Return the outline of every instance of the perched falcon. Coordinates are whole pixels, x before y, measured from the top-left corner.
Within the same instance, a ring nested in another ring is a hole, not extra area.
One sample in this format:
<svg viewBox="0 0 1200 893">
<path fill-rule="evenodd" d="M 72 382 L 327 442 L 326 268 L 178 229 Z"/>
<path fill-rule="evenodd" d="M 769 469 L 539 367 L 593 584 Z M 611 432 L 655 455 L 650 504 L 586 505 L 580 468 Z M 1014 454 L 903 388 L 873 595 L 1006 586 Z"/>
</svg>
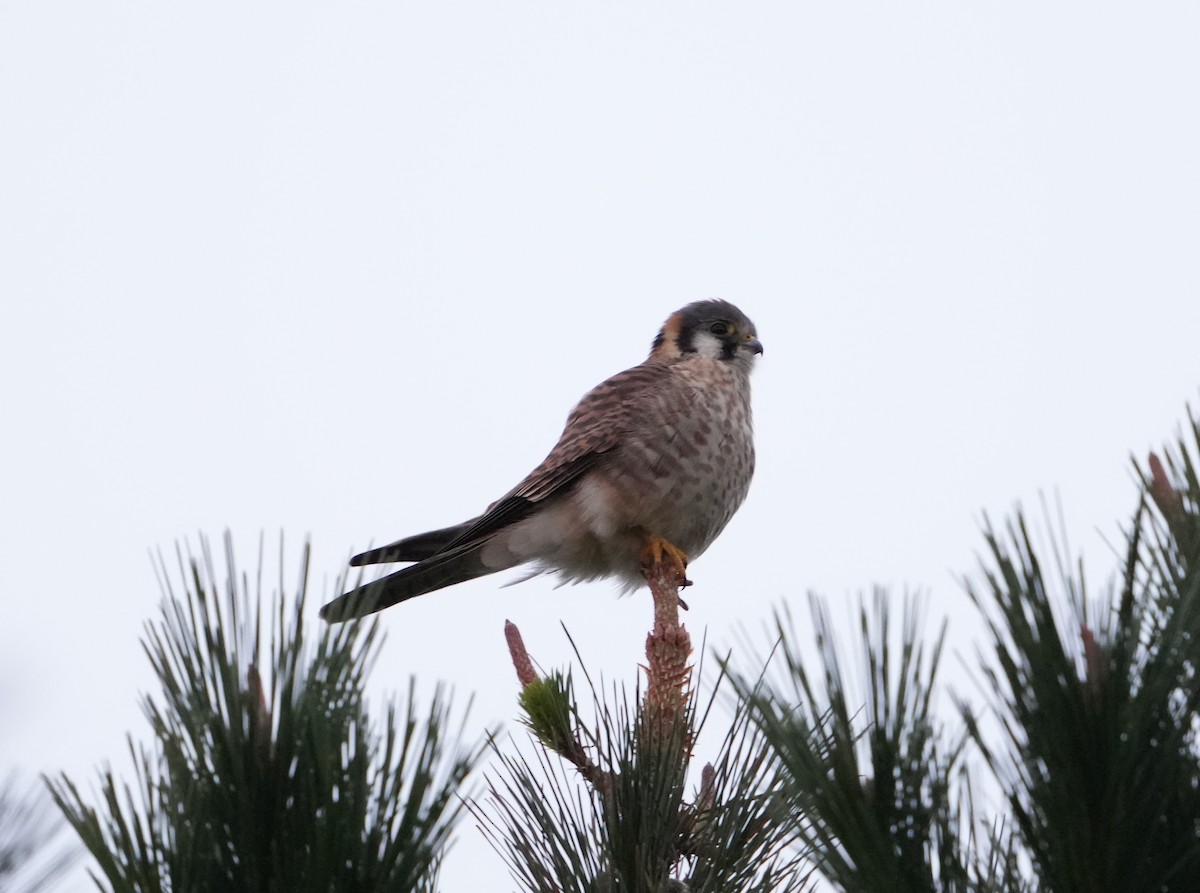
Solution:
<svg viewBox="0 0 1200 893">
<path fill-rule="evenodd" d="M 555 571 L 565 583 L 615 577 L 627 591 L 644 582 L 641 571 L 648 554 L 670 553 L 684 563 L 704 552 L 726 525 L 747 494 L 755 464 L 750 398 L 750 372 L 763 349 L 752 322 L 731 303 L 710 299 L 683 307 L 665 322 L 646 361 L 612 377 L 589 392 L 572 411 L 557 445 L 532 473 L 478 517 L 452 527 L 418 534 L 353 557 L 351 566 L 401 561 L 416 563 L 344 594 L 323 607 L 320 615 L 331 622 L 357 618 L 444 587 L 520 565 L 531 564 L 530 576 Z"/>
</svg>

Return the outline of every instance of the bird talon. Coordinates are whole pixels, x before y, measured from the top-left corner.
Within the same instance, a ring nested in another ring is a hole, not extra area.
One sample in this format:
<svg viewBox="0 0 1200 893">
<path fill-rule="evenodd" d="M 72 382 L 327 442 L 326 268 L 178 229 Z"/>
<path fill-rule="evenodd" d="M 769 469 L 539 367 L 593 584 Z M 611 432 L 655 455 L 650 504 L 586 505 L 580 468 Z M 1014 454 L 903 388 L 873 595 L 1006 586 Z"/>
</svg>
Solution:
<svg viewBox="0 0 1200 893">
<path fill-rule="evenodd" d="M 688 605 L 686 601 L 681 597 L 677 597 L 679 606 L 682 610 L 686 611 L 690 610 Z M 690 586 L 690 581 L 688 581 L 688 582 Z"/>
<path fill-rule="evenodd" d="M 688 561 L 687 555 L 681 550 L 662 537 L 655 536 L 650 539 L 642 554 L 643 572 L 648 575 L 656 572 L 669 571 L 675 575 L 681 588 L 691 584 L 686 577 L 686 569 Z"/>
</svg>

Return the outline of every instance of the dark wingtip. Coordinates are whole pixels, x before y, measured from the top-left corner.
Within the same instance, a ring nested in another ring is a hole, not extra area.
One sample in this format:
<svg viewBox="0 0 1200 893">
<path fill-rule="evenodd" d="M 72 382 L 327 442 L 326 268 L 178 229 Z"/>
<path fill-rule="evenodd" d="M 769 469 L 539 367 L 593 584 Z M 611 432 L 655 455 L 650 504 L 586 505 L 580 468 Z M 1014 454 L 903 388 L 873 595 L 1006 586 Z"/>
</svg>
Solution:
<svg viewBox="0 0 1200 893">
<path fill-rule="evenodd" d="M 373 583 L 349 591 L 331 601 L 320 608 L 319 617 L 329 623 L 336 623 L 363 618 L 381 609 Z"/>
<path fill-rule="evenodd" d="M 338 598 L 322 606 L 319 612 L 320 618 L 329 623 L 335 623 L 344 621 L 352 618 L 343 610 L 345 603 L 343 598 Z"/>
</svg>

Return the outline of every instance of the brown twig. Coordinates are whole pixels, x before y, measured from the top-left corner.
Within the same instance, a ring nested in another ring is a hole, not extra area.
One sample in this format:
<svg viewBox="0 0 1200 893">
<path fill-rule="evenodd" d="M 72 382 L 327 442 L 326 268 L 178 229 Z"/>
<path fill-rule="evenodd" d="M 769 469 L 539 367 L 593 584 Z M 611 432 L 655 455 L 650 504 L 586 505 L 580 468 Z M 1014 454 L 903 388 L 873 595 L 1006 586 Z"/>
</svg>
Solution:
<svg viewBox="0 0 1200 893">
<path fill-rule="evenodd" d="M 688 584 L 683 563 L 676 550 L 664 550 L 642 569 L 653 598 L 653 627 L 646 640 L 646 689 L 639 708 L 639 752 L 644 755 L 655 751 L 685 767 L 695 738 L 690 716 L 692 643 L 688 632 L 680 621 L 680 590 Z M 579 733 L 574 727 L 574 704 L 569 719 L 557 715 L 557 708 L 547 709 L 539 691 L 528 692 L 531 686 L 555 684 L 539 677 L 516 624 L 506 621 L 505 638 L 522 690 L 534 696 L 522 701 L 539 742 L 575 767 L 606 801 L 617 793 L 616 776 L 599 768 L 590 758 L 581 743 Z M 676 855 L 701 857 L 712 844 L 708 839 L 710 817 L 717 807 L 716 772 L 710 764 L 701 771 L 700 787 L 693 802 L 680 804 L 682 822 Z"/>
<path fill-rule="evenodd" d="M 539 677 L 525 647 L 519 630 L 515 624 L 506 620 L 505 625 L 505 637 L 519 681 L 523 688 L 537 681 Z"/>
<path fill-rule="evenodd" d="M 1148 462 L 1150 473 L 1150 494 L 1164 517 L 1169 523 L 1176 523 L 1185 513 L 1182 497 L 1178 490 L 1173 486 L 1162 462 L 1156 453 L 1150 452 Z"/>
<path fill-rule="evenodd" d="M 247 693 L 250 699 L 249 734 L 255 749 L 257 759 L 260 765 L 265 767 L 271 758 L 272 744 L 271 736 L 272 728 L 272 719 L 261 676 L 255 665 L 251 664 L 247 672 Z"/>
<path fill-rule="evenodd" d="M 1109 671 L 1109 658 L 1108 649 L 1098 641 L 1092 629 L 1087 624 L 1081 624 L 1080 631 L 1083 648 L 1085 667 L 1082 683 L 1085 700 L 1094 707 L 1098 706 L 1102 698 Z"/>
<path fill-rule="evenodd" d="M 537 724 L 538 718 L 531 716 L 531 722 L 540 741 L 576 767 L 580 774 L 599 790 L 606 790 L 612 780 L 588 756 L 575 731 L 569 728 L 558 729 L 558 722 L 549 723 L 553 728 L 543 728 Z M 519 629 L 510 621 L 505 622 L 505 636 L 513 663 L 523 691 L 532 685 L 543 684 L 524 645 Z"/>
<path fill-rule="evenodd" d="M 647 672 L 647 688 L 643 706 L 643 721 L 658 734 L 668 737 L 679 724 L 685 722 L 690 692 L 691 667 L 689 661 L 692 652 L 690 636 L 679 620 L 679 591 L 686 579 L 681 563 L 664 554 L 660 560 L 643 569 L 654 601 L 654 626 L 646 641 Z M 691 730 L 683 736 L 684 751 L 691 750 Z"/>
</svg>

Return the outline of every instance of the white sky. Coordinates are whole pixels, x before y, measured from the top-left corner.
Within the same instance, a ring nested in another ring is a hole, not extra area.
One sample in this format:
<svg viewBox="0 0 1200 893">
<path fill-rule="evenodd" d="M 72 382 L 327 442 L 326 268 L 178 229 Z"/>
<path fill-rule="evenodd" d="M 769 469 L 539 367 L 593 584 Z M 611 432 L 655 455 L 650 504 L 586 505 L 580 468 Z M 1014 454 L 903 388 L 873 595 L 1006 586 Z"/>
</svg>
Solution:
<svg viewBox="0 0 1200 893">
<path fill-rule="evenodd" d="M 678 306 L 709 295 L 731 299 L 756 321 L 767 350 L 754 380 L 760 469 L 749 499 L 721 539 L 692 569 L 690 629 L 727 644 L 739 622 L 758 627 L 777 603 L 814 589 L 841 600 L 877 584 L 929 591 L 934 615 L 951 614 L 954 648 L 970 653 L 971 612 L 956 575 L 974 570 L 981 518 L 1058 489 L 1072 539 L 1099 571 L 1112 567 L 1104 543 L 1134 506 L 1129 457 L 1171 437 L 1200 384 L 1195 335 L 1200 328 L 1200 10 L 1192 3 L 495 4 L 138 4 L 41 2 L 0 6 L 0 452 L 0 765 L 90 779 L 105 759 L 124 767 L 125 732 L 147 739 L 137 694 L 155 687 L 138 639 L 160 599 L 146 550 L 231 528 L 244 566 L 253 566 L 259 533 L 287 535 L 291 568 L 307 535 L 315 542 L 313 615 L 351 551 L 475 514 L 545 456 L 575 400 L 604 377 L 642 360 L 661 321 Z M 632 682 L 650 615 L 646 596 L 618 601 L 604 584 L 555 591 L 544 581 L 502 590 L 493 576 L 389 610 L 375 691 L 403 690 L 410 672 L 476 693 L 475 726 L 513 719 L 516 687 L 501 633 L 512 618 L 543 665 L 567 660 L 566 623 L 595 672 Z M 447 893 L 503 882 L 501 862 L 467 824 L 443 874 Z M 80 872 L 63 889 L 88 889 Z"/>
</svg>

